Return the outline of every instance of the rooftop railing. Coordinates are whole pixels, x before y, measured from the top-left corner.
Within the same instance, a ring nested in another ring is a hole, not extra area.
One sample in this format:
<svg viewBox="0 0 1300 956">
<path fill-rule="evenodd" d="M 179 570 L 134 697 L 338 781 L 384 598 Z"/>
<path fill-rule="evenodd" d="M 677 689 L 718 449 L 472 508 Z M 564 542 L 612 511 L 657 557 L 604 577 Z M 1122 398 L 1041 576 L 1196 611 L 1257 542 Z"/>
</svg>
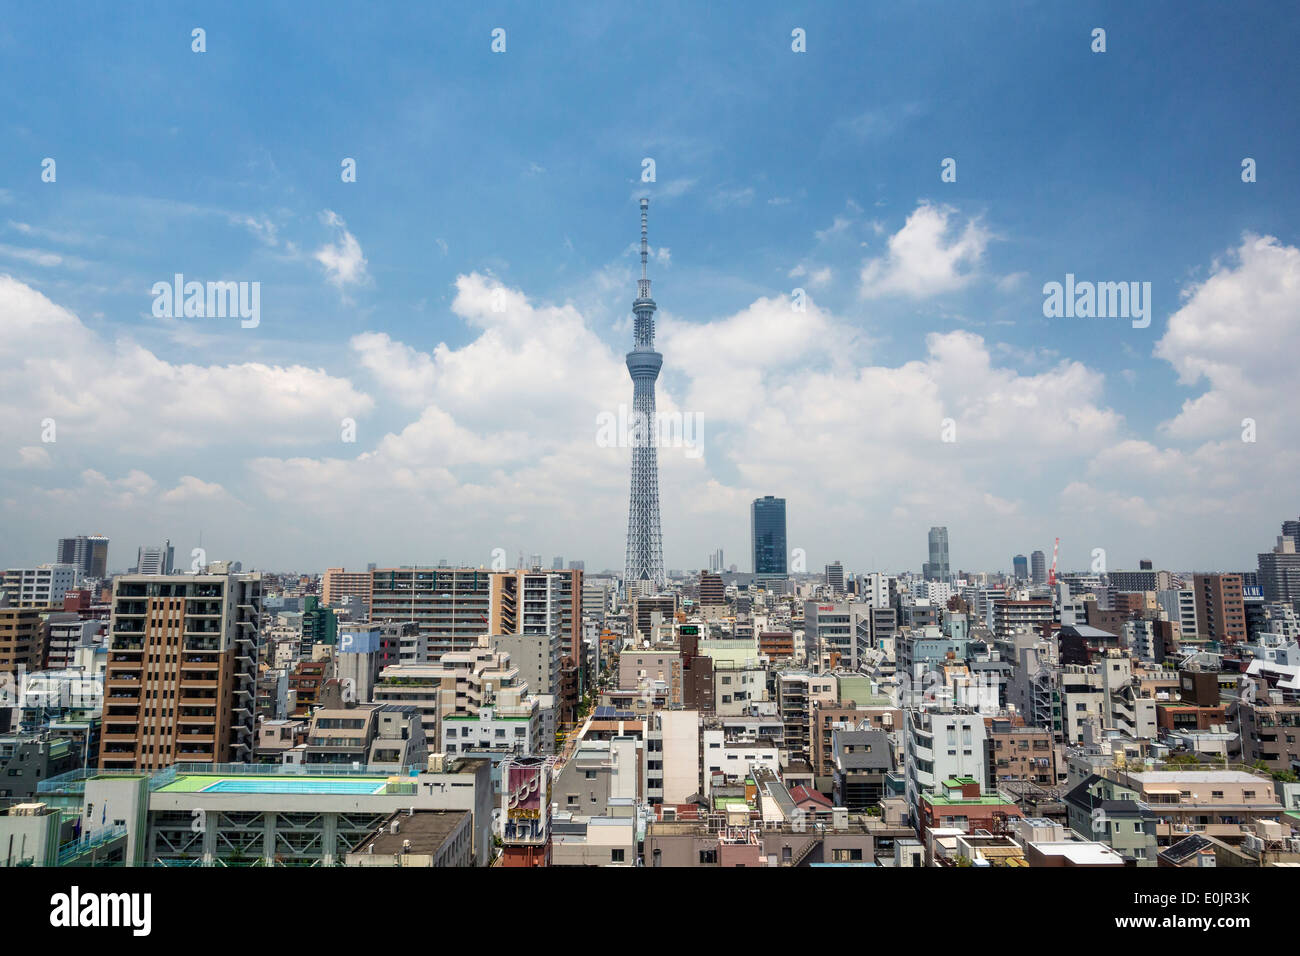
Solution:
<svg viewBox="0 0 1300 956">
<path fill-rule="evenodd" d="M 102 828 L 60 848 L 56 864 L 62 866 L 94 850 L 99 847 L 117 840 L 127 835 L 127 827 L 123 825 L 116 825 L 110 827 Z"/>
</svg>

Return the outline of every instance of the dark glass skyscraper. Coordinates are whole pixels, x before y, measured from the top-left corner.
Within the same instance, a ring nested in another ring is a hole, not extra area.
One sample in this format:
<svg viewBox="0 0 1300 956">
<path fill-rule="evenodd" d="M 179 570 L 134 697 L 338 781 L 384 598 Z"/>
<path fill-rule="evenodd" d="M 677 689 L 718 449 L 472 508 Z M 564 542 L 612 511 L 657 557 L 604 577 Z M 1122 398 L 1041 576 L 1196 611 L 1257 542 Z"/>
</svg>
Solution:
<svg viewBox="0 0 1300 956">
<path fill-rule="evenodd" d="M 107 552 L 109 541 L 107 537 L 95 535 L 58 539 L 57 550 L 57 562 L 63 564 L 76 564 L 82 575 L 97 578 L 107 577 Z"/>
<path fill-rule="evenodd" d="M 751 508 L 751 526 L 753 549 L 753 566 L 755 574 L 785 576 L 787 572 L 786 499 L 766 496 L 754 501 Z"/>
<path fill-rule="evenodd" d="M 923 577 L 929 580 L 936 580 L 942 582 L 947 582 L 951 581 L 948 540 L 948 532 L 946 526 L 935 526 L 930 529 L 928 537 L 928 552 L 929 560 L 923 566 Z"/>
<path fill-rule="evenodd" d="M 1028 580 L 1029 576 L 1029 569 L 1028 560 L 1024 554 L 1019 554 L 1013 557 L 1013 577 L 1017 580 Z"/>
</svg>

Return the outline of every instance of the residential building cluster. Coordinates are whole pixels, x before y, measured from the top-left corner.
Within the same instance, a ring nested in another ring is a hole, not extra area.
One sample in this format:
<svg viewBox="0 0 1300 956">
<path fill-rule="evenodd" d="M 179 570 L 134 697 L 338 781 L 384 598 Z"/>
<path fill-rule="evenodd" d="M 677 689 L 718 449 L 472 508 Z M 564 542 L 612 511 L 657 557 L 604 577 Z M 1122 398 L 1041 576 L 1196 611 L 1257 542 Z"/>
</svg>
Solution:
<svg viewBox="0 0 1300 956">
<path fill-rule="evenodd" d="M 0 604 L 0 863 L 11 865 L 1182 867 L 1300 865 L 1300 521 L 1289 521 L 1253 570 L 1060 571 L 1041 549 L 1013 557 L 1009 572 L 961 570 L 944 527 L 930 528 L 919 572 L 856 571 L 837 559 L 810 573 L 787 561 L 786 500 L 766 495 L 751 506 L 751 572 L 724 566 L 719 548 L 700 572 L 665 569 L 663 585 L 535 555 L 511 569 L 382 566 L 292 574 L 248 570 L 228 560 L 177 570 L 171 545 L 138 548 L 134 568 L 111 574 L 106 537 L 60 538 L 55 562 L 4 570 Z"/>
</svg>

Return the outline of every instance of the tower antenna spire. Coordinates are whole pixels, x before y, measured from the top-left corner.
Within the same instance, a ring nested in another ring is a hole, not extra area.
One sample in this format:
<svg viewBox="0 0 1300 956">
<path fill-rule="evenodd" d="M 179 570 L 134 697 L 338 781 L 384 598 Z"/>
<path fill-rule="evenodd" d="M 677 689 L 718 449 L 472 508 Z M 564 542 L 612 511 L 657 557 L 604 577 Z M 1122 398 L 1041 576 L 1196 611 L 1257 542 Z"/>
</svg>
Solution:
<svg viewBox="0 0 1300 956">
<path fill-rule="evenodd" d="M 640 253 L 642 269 L 642 279 L 648 281 L 647 265 L 648 257 L 648 207 L 649 199 L 644 197 L 640 200 L 641 218 L 641 240 Z"/>
</svg>

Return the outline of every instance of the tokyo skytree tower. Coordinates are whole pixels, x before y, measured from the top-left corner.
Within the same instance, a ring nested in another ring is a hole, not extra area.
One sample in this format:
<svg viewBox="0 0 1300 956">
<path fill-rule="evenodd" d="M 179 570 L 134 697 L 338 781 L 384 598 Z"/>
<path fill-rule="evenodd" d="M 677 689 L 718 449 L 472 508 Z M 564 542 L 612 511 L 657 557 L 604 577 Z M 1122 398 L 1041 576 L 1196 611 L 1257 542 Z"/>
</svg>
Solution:
<svg viewBox="0 0 1300 956">
<path fill-rule="evenodd" d="M 626 363 L 634 384 L 631 445 L 632 451 L 630 499 L 625 569 L 625 585 L 628 595 L 661 593 L 666 584 L 663 564 L 658 482 L 657 439 L 655 384 L 664 358 L 654 347 L 654 314 L 657 306 L 651 296 L 651 284 L 647 274 L 648 245 L 647 240 L 648 199 L 643 197 L 640 201 L 641 217 L 641 257 L 642 273 L 633 307 L 635 318 L 635 338 L 633 350 L 626 354 Z"/>
</svg>

